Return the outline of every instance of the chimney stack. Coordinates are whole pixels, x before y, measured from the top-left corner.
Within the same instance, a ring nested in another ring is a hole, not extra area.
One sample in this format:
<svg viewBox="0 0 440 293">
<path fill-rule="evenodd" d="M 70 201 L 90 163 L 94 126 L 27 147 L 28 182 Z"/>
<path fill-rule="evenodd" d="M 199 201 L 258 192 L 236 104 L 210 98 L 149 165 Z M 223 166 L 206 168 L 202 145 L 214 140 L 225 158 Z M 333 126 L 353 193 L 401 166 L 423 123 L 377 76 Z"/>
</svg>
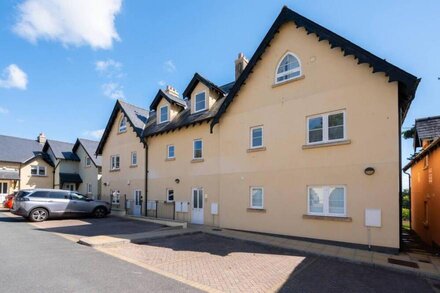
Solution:
<svg viewBox="0 0 440 293">
<path fill-rule="evenodd" d="M 235 61 L 235 80 L 237 80 L 241 74 L 243 72 L 249 61 L 244 55 L 243 53 L 239 53 L 238 56 L 238 57 Z"/>
<path fill-rule="evenodd" d="M 179 98 L 179 94 L 175 88 L 170 85 L 167 85 L 165 92 L 175 97 Z"/>
<path fill-rule="evenodd" d="M 40 144 L 45 144 L 46 140 L 46 137 L 44 133 L 42 132 L 38 135 L 37 140 Z"/>
</svg>

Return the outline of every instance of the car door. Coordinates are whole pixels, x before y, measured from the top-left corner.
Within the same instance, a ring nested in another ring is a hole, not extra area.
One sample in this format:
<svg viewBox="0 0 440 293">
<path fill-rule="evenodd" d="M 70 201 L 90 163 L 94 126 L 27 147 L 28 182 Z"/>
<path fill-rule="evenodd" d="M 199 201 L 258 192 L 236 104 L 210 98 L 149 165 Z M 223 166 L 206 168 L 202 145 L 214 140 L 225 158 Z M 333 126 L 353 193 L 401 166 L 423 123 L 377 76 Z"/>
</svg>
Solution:
<svg viewBox="0 0 440 293">
<path fill-rule="evenodd" d="M 47 207 L 48 208 L 51 215 L 60 215 L 58 216 L 64 215 L 68 213 L 68 207 L 70 200 L 68 192 L 63 191 L 59 190 L 61 191 L 47 191 L 47 194 L 44 203 Z"/>
<path fill-rule="evenodd" d="M 69 208 L 71 213 L 79 215 L 89 214 L 92 213 L 94 207 L 93 202 L 92 202 L 85 196 L 79 193 L 75 192 L 71 192 L 70 195 L 70 201 Z"/>
</svg>

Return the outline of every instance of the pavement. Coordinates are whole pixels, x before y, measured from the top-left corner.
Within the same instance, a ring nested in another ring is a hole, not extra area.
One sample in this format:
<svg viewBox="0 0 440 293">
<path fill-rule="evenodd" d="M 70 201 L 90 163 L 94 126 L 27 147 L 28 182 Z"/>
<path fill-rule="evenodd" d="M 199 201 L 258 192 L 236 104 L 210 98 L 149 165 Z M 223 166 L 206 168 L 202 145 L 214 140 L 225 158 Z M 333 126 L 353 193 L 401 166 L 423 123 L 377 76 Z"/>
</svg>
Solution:
<svg viewBox="0 0 440 293">
<path fill-rule="evenodd" d="M 0 292 L 104 292 L 108 293 L 113 292 L 201 292 L 201 290 L 143 268 L 133 264 L 100 252 L 92 248 L 80 245 L 54 234 L 37 229 L 20 217 L 11 217 L 0 211 L 0 240 L 1 262 L 0 269 L 1 283 Z"/>
</svg>

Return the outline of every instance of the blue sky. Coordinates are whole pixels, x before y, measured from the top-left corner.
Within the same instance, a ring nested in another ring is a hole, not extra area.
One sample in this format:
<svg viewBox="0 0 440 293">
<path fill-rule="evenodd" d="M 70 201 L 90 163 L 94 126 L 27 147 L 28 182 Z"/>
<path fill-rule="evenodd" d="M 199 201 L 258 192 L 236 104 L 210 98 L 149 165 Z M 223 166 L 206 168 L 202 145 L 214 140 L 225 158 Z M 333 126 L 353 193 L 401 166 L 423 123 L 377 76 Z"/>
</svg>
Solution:
<svg viewBox="0 0 440 293">
<path fill-rule="evenodd" d="M 283 6 L 285 5 L 422 79 L 417 95 L 403 127 L 411 126 L 415 118 L 440 114 L 440 59 L 437 55 L 440 51 L 440 40 L 437 36 L 440 30 L 440 1 L 427 1 L 375 0 L 366 2 L 349 0 L 327 1 L 322 0 L 266 1 L 247 0 L 243 1 L 224 0 L 164 1 L 103 0 L 89 1 L 85 0 L 67 1 L 58 7 L 55 0 L 1 0 L 0 5 L 0 134 L 34 138 L 43 130 L 49 138 L 74 142 L 76 137 L 94 138 L 105 125 L 117 97 L 121 97 L 133 104 L 148 107 L 158 88 L 170 84 L 182 92 L 196 70 L 219 85 L 229 82 L 234 78 L 233 62 L 239 51 L 251 56 Z M 403 158 L 408 157 L 411 151 L 411 141 L 404 141 Z"/>
</svg>

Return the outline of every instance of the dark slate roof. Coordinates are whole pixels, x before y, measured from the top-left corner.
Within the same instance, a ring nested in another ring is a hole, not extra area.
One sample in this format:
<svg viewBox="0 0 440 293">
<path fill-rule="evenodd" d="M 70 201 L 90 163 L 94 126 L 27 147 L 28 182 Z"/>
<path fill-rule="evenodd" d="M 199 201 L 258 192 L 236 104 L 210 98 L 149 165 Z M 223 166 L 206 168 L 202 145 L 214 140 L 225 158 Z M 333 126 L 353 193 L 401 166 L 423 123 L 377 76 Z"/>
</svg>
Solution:
<svg viewBox="0 0 440 293">
<path fill-rule="evenodd" d="M 211 90 L 212 90 L 216 92 L 221 96 L 225 96 L 226 92 L 220 87 L 219 87 L 212 82 L 202 76 L 198 73 L 195 73 L 193 77 L 187 87 L 184 91 L 182 96 L 189 99 L 192 92 L 199 82 L 203 83 L 206 86 Z"/>
<path fill-rule="evenodd" d="M 119 110 L 123 112 L 134 131 L 142 143 L 142 133 L 147 122 L 149 114 L 148 110 L 122 101 L 117 99 L 111 115 L 108 122 L 98 146 L 96 152 L 97 155 L 101 155 L 105 144 L 112 127 L 117 116 Z"/>
<path fill-rule="evenodd" d="M 434 117 L 429 117 L 417 119 L 416 118 L 415 125 L 414 146 L 416 147 L 420 147 L 421 145 L 421 140 L 426 139 L 434 139 L 440 137 L 440 116 L 432 116 Z"/>
<path fill-rule="evenodd" d="M 19 176 L 19 172 L 14 170 L 0 170 L 0 179 L 11 180 L 20 180 Z"/>
<path fill-rule="evenodd" d="M 80 161 L 79 157 L 73 152 L 73 148 L 74 144 L 70 143 L 52 140 L 47 140 L 43 148 L 43 152 L 47 152 L 49 148 L 51 149 L 56 159 L 60 159 L 74 161 Z"/>
<path fill-rule="evenodd" d="M 204 111 L 192 114 L 190 107 L 188 107 L 179 112 L 175 118 L 172 121 L 159 124 L 156 123 L 156 112 L 151 112 L 151 113 L 144 131 L 143 133 L 143 137 L 146 137 L 159 134 L 181 128 L 196 123 L 203 123 L 204 121 L 208 121 L 214 117 L 224 101 L 226 97 L 220 97 L 209 110 Z M 216 88 L 222 88 L 222 90 L 226 95 L 231 86 L 233 82 Z"/>
<path fill-rule="evenodd" d="M 10 136 L 0 135 L 0 161 L 20 163 L 25 163 L 39 156 L 41 157 L 50 164 L 54 165 L 48 156 L 42 153 L 43 146 L 35 140 L 21 138 L 15 137 Z"/>
<path fill-rule="evenodd" d="M 440 137 L 435 140 L 427 147 L 424 149 L 411 160 L 407 165 L 403 167 L 403 171 L 405 172 L 418 162 L 422 160 L 425 156 L 434 151 L 439 147 L 440 147 Z"/>
<path fill-rule="evenodd" d="M 79 174 L 71 173 L 60 173 L 60 183 L 61 185 L 65 183 L 81 183 L 83 182 Z"/>
<path fill-rule="evenodd" d="M 261 58 L 267 47 L 269 47 L 271 41 L 278 32 L 281 26 L 289 22 L 294 22 L 297 28 L 304 28 L 308 34 L 315 34 L 319 41 L 325 40 L 329 42 L 331 48 L 340 48 L 345 56 L 351 55 L 358 60 L 358 64 L 366 63 L 373 68 L 373 73 L 382 72 L 388 77 L 389 82 L 398 81 L 398 86 L 399 106 L 402 111 L 402 118 L 400 122 L 403 123 L 407 112 L 413 99 L 414 99 L 416 90 L 420 81 L 417 77 L 397 67 L 362 48 L 333 32 L 306 18 L 284 6 L 279 15 L 258 47 L 256 51 L 230 91 L 228 96 L 211 123 L 211 131 L 215 124 L 219 123 L 220 118 L 237 95 L 241 87 L 252 72 L 256 64 Z"/>
<path fill-rule="evenodd" d="M 99 141 L 95 141 L 81 138 L 78 138 L 73 148 L 73 152 L 76 153 L 79 146 L 80 144 L 83 147 L 87 154 L 91 159 L 96 167 L 101 167 L 102 165 L 102 156 L 97 156 L 95 155 L 97 148 L 99 144 Z"/>
<path fill-rule="evenodd" d="M 159 89 L 159 90 L 150 106 L 150 110 L 156 110 L 157 106 L 160 102 L 162 98 L 166 99 L 169 103 L 177 105 L 183 108 L 187 107 L 186 106 L 186 101 L 180 98 L 179 98 L 167 93 L 161 89 Z"/>
</svg>

